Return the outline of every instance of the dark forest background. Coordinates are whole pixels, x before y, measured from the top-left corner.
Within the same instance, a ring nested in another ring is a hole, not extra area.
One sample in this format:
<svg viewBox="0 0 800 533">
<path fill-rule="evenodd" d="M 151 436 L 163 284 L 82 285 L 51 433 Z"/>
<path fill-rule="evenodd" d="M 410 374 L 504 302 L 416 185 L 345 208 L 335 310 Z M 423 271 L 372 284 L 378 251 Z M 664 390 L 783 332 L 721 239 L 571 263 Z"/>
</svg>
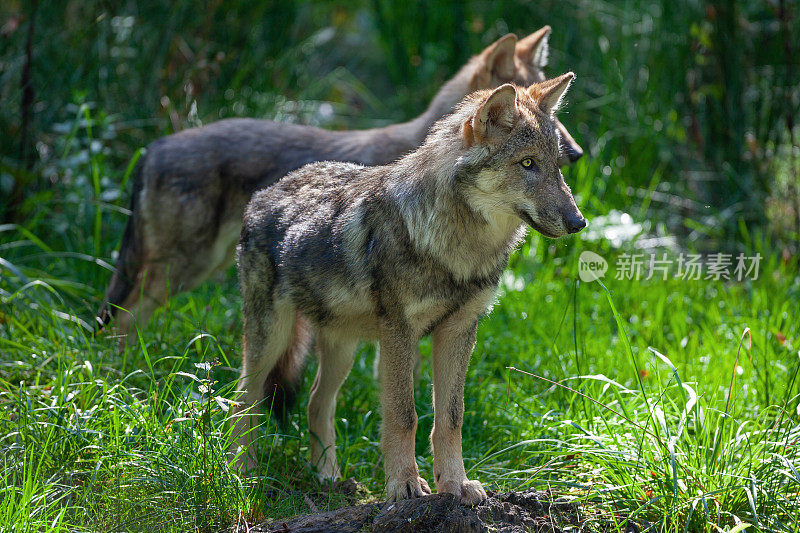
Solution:
<svg viewBox="0 0 800 533">
<path fill-rule="evenodd" d="M 8 0 L 0 9 L 0 219 L 30 225 L 60 209 L 48 200 L 91 200 L 103 210 L 104 232 L 118 232 L 123 219 L 112 214 L 127 202 L 126 168 L 138 149 L 160 136 L 225 117 L 250 116 L 340 128 L 368 127 L 404 120 L 422 111 L 433 94 L 472 54 L 508 31 L 523 36 L 546 24 L 553 26 L 549 75 L 571 70 L 578 74 L 563 121 L 587 151 L 586 161 L 604 184 L 596 189 L 596 210 L 641 208 L 641 215 L 667 223 L 670 232 L 700 244 L 748 237 L 754 231 L 763 231 L 791 253 L 800 231 L 800 160 L 796 119 L 800 110 L 799 7 L 793 1 L 540 1 L 392 2 L 388 1 L 314 2 L 188 1 Z M 102 175 L 91 175 L 98 158 L 103 158 Z"/>
</svg>

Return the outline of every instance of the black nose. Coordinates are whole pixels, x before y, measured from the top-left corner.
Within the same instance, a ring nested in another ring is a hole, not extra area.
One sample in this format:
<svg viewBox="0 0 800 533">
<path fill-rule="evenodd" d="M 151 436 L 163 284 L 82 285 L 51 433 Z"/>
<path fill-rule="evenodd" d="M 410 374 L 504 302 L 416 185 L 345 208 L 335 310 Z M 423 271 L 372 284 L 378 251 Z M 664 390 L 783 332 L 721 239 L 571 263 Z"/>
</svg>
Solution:
<svg viewBox="0 0 800 533">
<path fill-rule="evenodd" d="M 575 145 L 571 146 L 569 150 L 567 150 L 567 156 L 570 162 L 575 162 L 583 156 L 583 150 L 579 146 Z"/>
<path fill-rule="evenodd" d="M 566 229 L 570 234 L 579 232 L 581 230 L 586 227 L 587 223 L 586 219 L 581 216 L 575 217 L 564 217 L 564 221 Z"/>
</svg>

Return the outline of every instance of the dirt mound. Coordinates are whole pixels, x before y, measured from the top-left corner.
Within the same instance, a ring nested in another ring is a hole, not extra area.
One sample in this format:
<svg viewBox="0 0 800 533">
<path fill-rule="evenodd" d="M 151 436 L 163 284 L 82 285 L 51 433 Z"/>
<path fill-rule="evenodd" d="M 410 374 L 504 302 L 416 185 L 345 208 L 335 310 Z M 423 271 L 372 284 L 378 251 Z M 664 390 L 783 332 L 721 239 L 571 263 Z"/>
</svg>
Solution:
<svg viewBox="0 0 800 533">
<path fill-rule="evenodd" d="M 489 493 L 489 498 L 477 506 L 470 507 L 459 504 L 453 495 L 445 494 L 436 494 L 415 499 L 399 501 L 393 504 L 379 503 L 362 504 L 319 513 L 304 515 L 284 520 L 273 520 L 248 528 L 249 532 L 276 533 L 348 532 L 420 532 L 453 533 L 491 532 L 512 533 L 537 532 L 558 533 L 577 529 L 583 521 L 578 504 L 562 498 L 554 498 L 547 492 L 531 490 L 525 492 Z M 627 532 L 637 533 L 641 530 L 634 524 L 629 524 Z"/>
</svg>

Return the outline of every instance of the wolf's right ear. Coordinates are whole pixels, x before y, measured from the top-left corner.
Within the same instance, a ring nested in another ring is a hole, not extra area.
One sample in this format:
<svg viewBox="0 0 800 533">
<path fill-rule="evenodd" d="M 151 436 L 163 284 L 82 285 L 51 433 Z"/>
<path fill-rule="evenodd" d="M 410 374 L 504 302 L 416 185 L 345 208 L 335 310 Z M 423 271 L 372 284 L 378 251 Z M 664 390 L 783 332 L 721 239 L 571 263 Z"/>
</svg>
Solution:
<svg viewBox="0 0 800 533">
<path fill-rule="evenodd" d="M 462 136 L 467 147 L 486 142 L 493 134 L 510 130 L 515 124 L 517 116 L 516 100 L 517 96 L 515 87 L 510 84 L 504 84 L 491 93 L 480 105 L 471 117 L 465 121 L 462 127 Z"/>
<path fill-rule="evenodd" d="M 540 70 L 547 65 L 549 53 L 549 37 L 551 33 L 551 26 L 545 26 L 535 32 L 519 41 L 516 46 L 516 56 L 525 64 L 534 66 Z"/>
<path fill-rule="evenodd" d="M 545 113 L 552 115 L 558 108 L 564 95 L 568 89 L 575 76 L 574 72 L 569 72 L 560 76 L 530 86 L 527 90 L 528 94 L 539 106 Z"/>
<path fill-rule="evenodd" d="M 486 48 L 481 54 L 481 56 L 486 73 L 495 75 L 504 80 L 513 80 L 516 70 L 514 62 L 514 57 L 517 41 L 517 35 L 509 33 L 502 37 Z"/>
</svg>

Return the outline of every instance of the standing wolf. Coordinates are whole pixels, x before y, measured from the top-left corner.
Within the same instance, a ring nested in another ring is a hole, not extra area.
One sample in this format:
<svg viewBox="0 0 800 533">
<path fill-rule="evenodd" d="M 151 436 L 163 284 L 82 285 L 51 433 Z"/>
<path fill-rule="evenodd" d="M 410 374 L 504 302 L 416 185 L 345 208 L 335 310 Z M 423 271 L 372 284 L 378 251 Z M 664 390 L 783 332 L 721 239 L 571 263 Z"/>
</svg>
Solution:
<svg viewBox="0 0 800 533">
<path fill-rule="evenodd" d="M 262 402 L 282 367 L 296 367 L 306 352 L 307 331 L 315 333 L 319 364 L 308 406 L 312 461 L 323 478 L 339 477 L 335 454 L 334 412 L 336 395 L 350 370 L 358 340 L 379 340 L 381 348 L 382 443 L 388 499 L 395 500 L 431 493 L 427 482 L 419 476 L 414 449 L 417 420 L 412 373 L 421 336 L 432 334 L 434 425 L 431 437 L 437 491 L 455 494 L 463 503 L 474 504 L 487 497 L 480 483 L 466 478 L 461 451 L 464 380 L 480 317 L 490 307 L 511 251 L 524 237 L 527 225 L 552 239 L 581 230 L 586 224 L 559 169 L 559 134 L 553 113 L 574 76 L 570 73 L 523 89 L 511 84 L 470 94 L 453 113 L 437 122 L 420 148 L 388 166 L 365 167 L 348 163 L 323 162 L 307 165 L 254 195 L 246 209 L 238 251 L 240 286 L 243 300 L 244 346 L 236 435 L 244 468 L 252 468 L 253 407 Z"/>
<path fill-rule="evenodd" d="M 515 34 L 506 35 L 472 58 L 438 93 L 424 113 L 410 122 L 377 129 L 357 131 L 329 131 L 307 126 L 248 119 L 229 119 L 169 136 L 152 143 L 136 170 L 131 201 L 131 214 L 124 232 L 118 260 L 98 316 L 99 325 L 107 324 L 116 315 L 118 331 L 135 340 L 134 320 L 144 326 L 156 308 L 165 302 L 169 293 L 194 288 L 214 273 L 225 269 L 231 264 L 245 206 L 254 192 L 271 184 L 287 173 L 311 162 L 323 160 L 348 161 L 371 165 L 387 163 L 416 148 L 423 140 L 430 126 L 472 90 L 496 87 L 510 81 L 525 85 L 546 79 L 541 71 L 547 61 L 549 27 L 545 27 L 518 42 Z M 574 161 L 582 155 L 582 150 L 559 123 L 562 142 L 562 162 Z M 118 314 L 118 306 L 130 312 Z"/>
</svg>

